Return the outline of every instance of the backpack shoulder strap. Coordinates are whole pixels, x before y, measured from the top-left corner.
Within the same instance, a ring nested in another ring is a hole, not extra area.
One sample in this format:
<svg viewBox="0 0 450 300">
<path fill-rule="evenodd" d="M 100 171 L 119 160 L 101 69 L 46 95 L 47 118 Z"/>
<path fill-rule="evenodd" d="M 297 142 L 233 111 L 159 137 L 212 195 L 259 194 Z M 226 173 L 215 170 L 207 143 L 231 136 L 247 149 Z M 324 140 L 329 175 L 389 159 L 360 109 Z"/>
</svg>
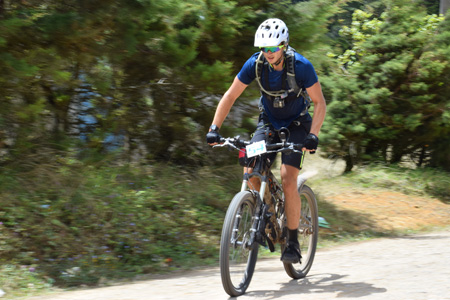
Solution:
<svg viewBox="0 0 450 300">
<path fill-rule="evenodd" d="M 306 90 L 302 89 L 299 87 L 295 78 L 295 54 L 296 50 L 288 45 L 288 48 L 286 52 L 287 76 L 287 80 L 292 91 L 293 90 L 297 96 L 298 97 L 302 96 L 305 104 L 305 109 L 302 113 L 301 115 L 305 115 L 308 110 L 311 104 L 311 99 L 308 94 Z"/>
<path fill-rule="evenodd" d="M 287 76 L 287 80 L 290 88 L 289 92 L 293 92 L 299 97 L 301 93 L 301 90 L 296 81 L 295 74 L 295 49 L 289 46 L 286 52 L 286 60 Z"/>
<path fill-rule="evenodd" d="M 286 91 L 283 90 L 279 91 L 267 91 L 263 86 L 262 81 L 261 83 L 262 78 L 262 74 L 263 68 L 266 62 L 266 60 L 264 56 L 262 51 L 261 51 L 256 61 L 255 67 L 256 79 L 260 88 L 261 92 L 273 97 L 279 97 L 283 95 Z"/>
</svg>

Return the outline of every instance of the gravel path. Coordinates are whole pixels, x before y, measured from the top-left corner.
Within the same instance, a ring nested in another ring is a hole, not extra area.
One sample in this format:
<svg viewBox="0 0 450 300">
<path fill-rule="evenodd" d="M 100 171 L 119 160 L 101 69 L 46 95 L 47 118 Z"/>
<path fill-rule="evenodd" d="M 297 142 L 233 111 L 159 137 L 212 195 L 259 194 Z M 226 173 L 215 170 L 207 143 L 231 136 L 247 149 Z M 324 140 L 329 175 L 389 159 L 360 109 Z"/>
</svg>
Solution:
<svg viewBox="0 0 450 300">
<path fill-rule="evenodd" d="M 309 274 L 306 278 L 298 281 L 292 280 L 287 276 L 279 259 L 274 258 L 258 260 L 255 273 L 247 293 L 238 300 L 253 299 L 365 299 L 392 299 L 433 300 L 450 299 L 450 229 L 426 234 L 387 239 L 379 239 L 339 246 L 332 249 L 319 251 Z M 171 299 L 183 300 L 200 299 L 230 299 L 223 290 L 218 267 L 165 278 L 138 282 L 126 285 L 85 290 L 28 298 L 27 300 L 148 300 Z"/>
</svg>

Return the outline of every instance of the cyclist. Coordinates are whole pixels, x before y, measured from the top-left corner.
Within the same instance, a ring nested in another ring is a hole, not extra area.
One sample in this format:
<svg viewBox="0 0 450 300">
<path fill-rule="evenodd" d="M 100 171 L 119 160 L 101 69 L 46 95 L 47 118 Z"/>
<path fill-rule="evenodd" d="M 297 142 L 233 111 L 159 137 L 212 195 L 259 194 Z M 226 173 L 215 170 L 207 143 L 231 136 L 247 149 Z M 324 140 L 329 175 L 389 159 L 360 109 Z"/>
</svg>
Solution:
<svg viewBox="0 0 450 300">
<path fill-rule="evenodd" d="M 295 143 L 304 143 L 304 151 L 316 151 L 319 141 L 318 136 L 326 114 L 326 104 L 318 78 L 312 64 L 304 57 L 289 47 L 289 33 L 286 25 L 281 19 L 268 19 L 259 26 L 255 35 L 254 46 L 259 47 L 261 51 L 252 55 L 246 62 L 218 104 L 212 124 L 207 135 L 207 143 L 211 145 L 218 143 L 220 138 L 219 129 L 229 112 L 235 101 L 252 81 L 256 79 L 261 87 L 260 109 L 262 110 L 256 130 L 251 140 L 253 142 L 264 140 L 267 126 L 272 130 L 278 130 L 284 127 L 289 129 L 290 133 L 289 141 Z M 300 263 L 301 255 L 297 237 L 301 206 L 301 201 L 297 189 L 297 178 L 302 165 L 302 153 L 293 153 L 289 155 L 282 154 L 281 177 L 284 193 L 288 232 L 288 239 L 287 246 L 281 256 L 282 261 L 288 263 Z M 297 85 L 301 90 L 305 90 L 314 104 L 314 114 L 312 118 L 307 111 L 309 104 L 304 93 L 298 93 L 292 85 Z M 288 81 L 288 69 L 290 61 L 294 60 L 295 82 Z M 257 178 L 250 183 L 258 191 L 260 183 Z M 275 158 L 276 154 L 268 156 L 272 163 Z M 245 172 L 252 172 L 251 168 L 245 168 Z M 273 139 L 272 143 L 279 142 Z"/>
</svg>

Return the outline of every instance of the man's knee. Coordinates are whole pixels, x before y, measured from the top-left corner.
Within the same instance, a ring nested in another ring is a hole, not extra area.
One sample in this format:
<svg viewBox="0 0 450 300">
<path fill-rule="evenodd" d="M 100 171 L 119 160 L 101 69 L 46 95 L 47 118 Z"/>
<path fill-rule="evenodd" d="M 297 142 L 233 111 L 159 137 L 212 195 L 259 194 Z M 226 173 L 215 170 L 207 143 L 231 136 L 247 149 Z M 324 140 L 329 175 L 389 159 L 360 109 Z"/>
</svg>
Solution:
<svg viewBox="0 0 450 300">
<path fill-rule="evenodd" d="M 281 169 L 281 177 L 283 188 L 289 190 L 297 189 L 297 178 L 299 171 L 299 170 L 294 167 L 286 165 L 283 165 Z"/>
</svg>

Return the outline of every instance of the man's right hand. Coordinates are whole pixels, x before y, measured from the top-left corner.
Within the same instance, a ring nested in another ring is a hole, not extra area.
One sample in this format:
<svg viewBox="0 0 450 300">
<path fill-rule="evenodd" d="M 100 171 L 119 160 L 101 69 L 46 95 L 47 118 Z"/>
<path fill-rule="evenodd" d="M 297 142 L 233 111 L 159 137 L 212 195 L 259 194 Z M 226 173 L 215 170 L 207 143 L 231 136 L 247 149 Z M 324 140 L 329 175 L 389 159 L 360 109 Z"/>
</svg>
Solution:
<svg viewBox="0 0 450 300">
<path fill-rule="evenodd" d="M 219 129 L 217 126 L 213 125 L 210 127 L 210 131 L 209 131 L 206 136 L 206 140 L 208 144 L 212 145 L 216 144 L 220 142 L 221 137 L 219 133 Z"/>
</svg>

